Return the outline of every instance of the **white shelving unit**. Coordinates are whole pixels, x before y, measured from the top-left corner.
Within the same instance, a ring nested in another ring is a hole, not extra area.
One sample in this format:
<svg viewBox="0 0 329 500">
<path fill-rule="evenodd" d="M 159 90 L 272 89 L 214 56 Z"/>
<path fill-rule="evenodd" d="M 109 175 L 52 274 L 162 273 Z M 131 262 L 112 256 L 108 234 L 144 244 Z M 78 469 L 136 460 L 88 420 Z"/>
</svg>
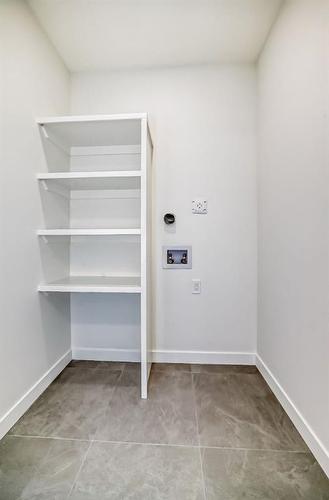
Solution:
<svg viewBox="0 0 329 500">
<path fill-rule="evenodd" d="M 37 174 L 44 215 L 44 227 L 37 230 L 39 240 L 44 279 L 38 286 L 39 292 L 51 293 L 136 294 L 140 297 L 140 319 L 141 398 L 147 398 L 147 386 L 150 369 L 151 333 L 152 318 L 151 313 L 151 167 L 152 145 L 146 114 L 48 117 L 37 119 L 46 159 L 47 171 Z"/>
</svg>

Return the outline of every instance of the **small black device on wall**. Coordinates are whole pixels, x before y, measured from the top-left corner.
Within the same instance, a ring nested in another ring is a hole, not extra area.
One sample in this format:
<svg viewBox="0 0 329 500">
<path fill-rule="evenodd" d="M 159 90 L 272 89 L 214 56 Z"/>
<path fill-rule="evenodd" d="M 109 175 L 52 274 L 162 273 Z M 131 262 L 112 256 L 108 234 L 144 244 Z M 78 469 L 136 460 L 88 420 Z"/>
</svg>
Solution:
<svg viewBox="0 0 329 500">
<path fill-rule="evenodd" d="M 175 215 L 171 213 L 166 213 L 164 216 L 164 220 L 165 224 L 170 225 L 175 223 Z"/>
</svg>

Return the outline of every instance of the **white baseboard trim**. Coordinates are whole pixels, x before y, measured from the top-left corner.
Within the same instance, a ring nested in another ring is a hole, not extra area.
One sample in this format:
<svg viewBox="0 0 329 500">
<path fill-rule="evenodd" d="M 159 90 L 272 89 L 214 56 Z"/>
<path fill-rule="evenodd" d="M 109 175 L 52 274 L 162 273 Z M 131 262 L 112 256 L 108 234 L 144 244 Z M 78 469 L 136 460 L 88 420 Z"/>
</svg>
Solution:
<svg viewBox="0 0 329 500">
<path fill-rule="evenodd" d="M 256 365 L 262 375 L 283 407 L 308 446 L 329 478 L 329 452 L 317 436 L 309 424 L 298 409 L 270 370 L 258 354 L 256 357 Z"/>
<path fill-rule="evenodd" d="M 0 419 L 0 440 L 4 436 L 19 419 L 29 408 L 33 403 L 45 390 L 51 383 L 56 378 L 72 359 L 72 353 L 70 349 L 21 397 Z"/>
<path fill-rule="evenodd" d="M 106 361 L 136 362 L 140 362 L 140 351 L 132 349 L 122 349 L 100 348 L 78 347 L 72 347 L 72 358 L 76 360 L 83 360 Z"/>
<path fill-rule="evenodd" d="M 232 352 L 210 351 L 187 351 L 165 350 L 154 350 L 152 353 L 152 362 L 171 363 L 180 363 L 203 364 L 238 364 L 251 365 L 255 364 L 255 354 L 246 352 Z"/>
<path fill-rule="evenodd" d="M 255 364 L 255 353 L 233 352 L 201 351 L 154 350 L 152 352 L 152 361 L 164 363 L 182 363 L 205 364 Z M 73 347 L 72 354 L 73 359 L 87 360 L 106 361 L 138 362 L 140 359 L 140 354 L 139 350 L 118 349 Z"/>
</svg>

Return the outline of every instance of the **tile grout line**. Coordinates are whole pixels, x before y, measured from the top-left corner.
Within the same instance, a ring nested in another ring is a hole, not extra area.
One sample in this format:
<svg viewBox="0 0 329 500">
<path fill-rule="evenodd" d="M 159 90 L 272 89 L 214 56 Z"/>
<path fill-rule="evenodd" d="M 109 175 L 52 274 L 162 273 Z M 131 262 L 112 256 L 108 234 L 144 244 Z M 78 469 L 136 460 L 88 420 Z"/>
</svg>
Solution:
<svg viewBox="0 0 329 500">
<path fill-rule="evenodd" d="M 208 499 L 207 498 L 205 479 L 204 469 L 203 464 L 203 460 L 201 446 L 199 427 L 199 422 L 198 418 L 196 400 L 196 396 L 194 380 L 193 372 L 191 370 L 191 379 L 193 398 L 194 412 L 196 424 L 197 436 L 198 441 L 199 457 L 201 473 L 201 479 L 202 483 L 203 493 L 204 500 Z"/>
<path fill-rule="evenodd" d="M 91 447 L 93 443 L 93 441 L 91 440 L 84 455 L 79 468 L 78 469 L 77 473 L 72 483 L 72 485 L 68 494 L 66 498 L 67 500 L 70 498 L 74 488 L 77 482 L 79 476 L 85 463 L 87 456 Z"/>
<path fill-rule="evenodd" d="M 68 441 L 86 442 L 90 443 L 119 444 L 151 446 L 162 446 L 200 449 L 214 449 L 230 451 L 248 451 L 253 452 L 276 453 L 305 454 L 313 454 L 309 451 L 305 450 L 286 450 L 259 448 L 228 447 L 221 446 L 199 445 L 182 444 L 172 443 L 153 443 L 149 442 L 127 441 L 104 440 L 100 439 L 83 439 L 70 437 L 48 436 L 30 435 L 8 434 L 7 437 L 10 437 L 26 439 L 32 438 L 33 439 L 46 439 Z"/>
<path fill-rule="evenodd" d="M 44 439 L 57 440 L 68 441 L 87 442 L 91 442 L 92 440 L 85 438 L 64 437 L 58 436 L 45 436 L 37 435 L 17 434 L 7 434 L 6 437 L 12 437 L 16 438 L 29 439 L 29 438 L 34 439 Z"/>
</svg>

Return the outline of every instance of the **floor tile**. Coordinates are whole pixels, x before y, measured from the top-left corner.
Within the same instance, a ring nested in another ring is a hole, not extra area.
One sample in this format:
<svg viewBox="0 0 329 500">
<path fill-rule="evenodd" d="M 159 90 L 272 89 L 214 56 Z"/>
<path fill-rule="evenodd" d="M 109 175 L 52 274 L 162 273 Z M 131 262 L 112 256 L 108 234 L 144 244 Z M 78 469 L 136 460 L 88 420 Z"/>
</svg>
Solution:
<svg viewBox="0 0 329 500">
<path fill-rule="evenodd" d="M 121 375 L 121 371 L 96 370 L 92 368 L 66 368 L 54 382 L 32 406 L 10 431 L 11 434 L 50 437 L 58 437 L 84 439 L 92 438 L 111 398 L 115 387 Z"/>
<path fill-rule="evenodd" d="M 123 373 L 106 413 L 97 430 L 96 438 L 102 440 L 147 443 L 181 444 L 190 445 L 197 444 L 197 432 L 191 374 L 185 373 L 179 373 L 169 374 L 165 372 L 154 372 L 150 375 L 148 400 L 140 400 L 139 377 L 139 370 L 128 366 Z"/>
<path fill-rule="evenodd" d="M 69 500 L 127 500 L 203 500 L 199 451 L 195 448 L 164 446 L 154 446 L 126 444 L 93 443 Z"/>
<path fill-rule="evenodd" d="M 191 365 L 189 364 L 177 363 L 153 363 L 152 366 L 152 371 L 155 372 L 160 372 L 158 371 L 170 373 L 172 374 L 178 372 L 185 372 L 190 373 L 191 371 Z"/>
<path fill-rule="evenodd" d="M 153 364 L 149 385 L 149 400 L 140 400 L 140 365 L 136 363 L 121 363 L 78 362 L 65 369 L 0 443 L 0 500 L 67 500 L 68 492 L 73 488 L 71 498 L 75 500 L 138 499 L 204 499 L 200 462 L 199 449 L 191 446 L 201 442 L 208 500 L 299 500 L 329 500 L 329 488 L 328 481 L 275 397 L 255 367 L 204 365 L 188 365 Z M 91 438 L 96 439 L 83 462 Z M 84 466 L 75 485 L 75 479 L 82 462 Z M 16 437 L 12 434 L 43 437 Z M 48 439 L 52 436 L 72 439 Z"/>
<path fill-rule="evenodd" d="M 308 453 L 303 453 L 225 450 L 211 449 L 206 449 L 202 451 L 207 500 L 238 500 L 242 499 L 253 500 L 329 500 L 329 482 L 312 455 Z"/>
<path fill-rule="evenodd" d="M 73 368 L 93 368 L 98 370 L 100 369 L 104 369 L 114 371 L 121 371 L 125 368 L 125 363 L 121 362 L 103 361 L 99 361 L 77 360 L 73 360 L 69 363 L 68 367 Z"/>
<path fill-rule="evenodd" d="M 229 374 L 233 374 L 240 373 L 251 374 L 258 373 L 257 367 L 253 365 L 232 365 L 212 364 L 208 365 L 198 364 L 191 364 L 191 371 L 194 373 L 208 373 Z"/>
<path fill-rule="evenodd" d="M 0 442 L 0 499 L 5 500 L 63 500 L 67 498 L 83 459 L 89 445 L 87 442 L 57 440 L 33 438 L 20 438 L 8 436 Z"/>
<path fill-rule="evenodd" d="M 200 440 L 201 446 L 219 446 L 233 448 L 267 449 L 303 451 L 308 449 L 287 415 L 263 379 L 260 374 L 205 374 L 193 374 Z"/>
</svg>

